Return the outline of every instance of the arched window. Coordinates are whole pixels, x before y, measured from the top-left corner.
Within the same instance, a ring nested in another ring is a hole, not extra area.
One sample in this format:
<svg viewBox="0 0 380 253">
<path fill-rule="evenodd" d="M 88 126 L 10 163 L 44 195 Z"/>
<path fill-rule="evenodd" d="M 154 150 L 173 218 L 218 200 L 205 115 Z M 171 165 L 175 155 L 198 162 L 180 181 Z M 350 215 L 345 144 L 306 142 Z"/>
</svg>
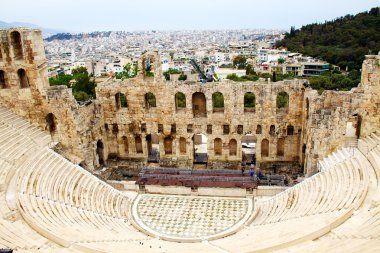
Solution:
<svg viewBox="0 0 380 253">
<path fill-rule="evenodd" d="M 0 70 L 0 89 L 3 89 L 8 88 L 6 83 L 5 76 L 5 72 L 2 70 Z"/>
<path fill-rule="evenodd" d="M 123 144 L 124 148 L 124 152 L 127 153 L 129 152 L 128 140 L 126 136 L 123 136 L 122 139 Z"/>
<path fill-rule="evenodd" d="M 287 135 L 293 135 L 294 133 L 294 127 L 292 125 L 288 125 L 287 128 Z"/>
<path fill-rule="evenodd" d="M 270 136 L 274 136 L 275 134 L 275 127 L 276 126 L 272 125 L 271 124 L 269 134 Z"/>
<path fill-rule="evenodd" d="M 177 92 L 175 95 L 175 105 L 177 110 L 180 109 L 186 108 L 186 98 L 185 94 L 181 92 Z"/>
<path fill-rule="evenodd" d="M 251 92 L 246 92 L 244 96 L 244 111 L 247 112 L 254 112 L 255 110 L 255 94 Z"/>
<path fill-rule="evenodd" d="M 285 139 L 283 138 L 279 138 L 277 144 L 277 156 L 284 156 L 285 143 Z"/>
<path fill-rule="evenodd" d="M 45 120 L 47 124 L 50 134 L 51 133 L 55 132 L 56 128 L 55 116 L 51 113 L 49 113 L 45 118 Z"/>
<path fill-rule="evenodd" d="M 224 110 L 224 97 L 222 93 L 220 92 L 216 92 L 212 94 L 213 112 L 223 112 Z"/>
<path fill-rule="evenodd" d="M 122 108 L 126 108 L 128 107 L 127 100 L 125 95 L 121 93 L 117 93 L 115 96 L 115 101 L 117 110 L 118 109 Z"/>
<path fill-rule="evenodd" d="M 26 73 L 24 69 L 19 69 L 17 72 L 19 79 L 20 84 L 20 88 L 27 88 L 29 87 L 29 83 Z"/>
<path fill-rule="evenodd" d="M 172 154 L 172 138 L 169 136 L 168 136 L 164 138 L 164 148 L 165 154 Z"/>
<path fill-rule="evenodd" d="M 278 112 L 286 112 L 289 106 L 289 95 L 285 92 L 279 92 L 276 99 L 276 104 Z"/>
<path fill-rule="evenodd" d="M 222 140 L 220 138 L 216 138 L 214 141 L 214 151 L 215 155 L 222 155 Z"/>
<path fill-rule="evenodd" d="M 261 143 L 261 156 L 264 157 L 268 157 L 269 155 L 269 141 L 267 139 L 263 139 Z"/>
<path fill-rule="evenodd" d="M 117 123 L 113 123 L 112 126 L 112 132 L 113 134 L 117 134 L 119 132 L 118 125 Z"/>
<path fill-rule="evenodd" d="M 256 132 L 256 134 L 262 134 L 262 126 L 261 125 L 257 125 Z"/>
<path fill-rule="evenodd" d="M 186 154 L 186 139 L 184 137 L 180 137 L 179 142 L 180 146 L 179 144 L 180 150 L 180 154 Z"/>
<path fill-rule="evenodd" d="M 22 45 L 21 36 L 19 32 L 18 31 L 14 31 L 10 34 L 11 40 L 11 44 L 12 46 L 15 59 L 22 59 L 23 55 Z"/>
<path fill-rule="evenodd" d="M 231 139 L 229 143 L 229 155 L 232 156 L 236 156 L 237 152 L 237 141 L 235 139 Z"/>
<path fill-rule="evenodd" d="M 135 144 L 136 152 L 137 154 L 141 154 L 143 153 L 142 142 L 141 138 L 140 136 L 136 136 L 135 139 Z"/>
<path fill-rule="evenodd" d="M 147 109 L 151 108 L 152 107 L 156 107 L 156 99 L 154 94 L 150 92 L 145 94 L 145 105 Z"/>
<path fill-rule="evenodd" d="M 194 117 L 205 117 L 207 116 L 206 105 L 206 98 L 204 94 L 200 92 L 197 92 L 192 95 L 192 99 L 193 113 Z"/>
<path fill-rule="evenodd" d="M 96 152 L 99 160 L 99 164 L 101 165 L 104 164 L 104 146 L 102 141 L 100 140 L 98 140 L 97 145 Z"/>
</svg>

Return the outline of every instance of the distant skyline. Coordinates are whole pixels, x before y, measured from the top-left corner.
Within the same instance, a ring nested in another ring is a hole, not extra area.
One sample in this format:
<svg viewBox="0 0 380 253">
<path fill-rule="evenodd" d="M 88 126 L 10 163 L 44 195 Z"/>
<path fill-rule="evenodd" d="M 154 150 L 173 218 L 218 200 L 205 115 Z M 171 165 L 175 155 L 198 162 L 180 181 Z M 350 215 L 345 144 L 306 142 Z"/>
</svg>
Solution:
<svg viewBox="0 0 380 253">
<path fill-rule="evenodd" d="M 248 0 L 216 0 L 212 1 L 202 0 L 181 1 L 169 0 L 145 0 L 141 1 L 119 0 L 100 1 L 96 0 L 69 0 L 61 1 L 33 0 L 22 0 L 16 1 L 4 0 L 1 5 L 0 12 L 0 20 L 7 22 L 23 22 L 32 23 L 47 28 L 66 30 L 72 32 L 83 32 L 117 30 L 133 31 L 140 30 L 188 30 L 233 29 L 260 28 L 289 30 L 291 26 L 300 27 L 309 23 L 320 22 L 349 14 L 355 14 L 379 6 L 379 0 L 322 0 L 316 1 L 294 0 L 287 1 L 279 0 L 266 1 Z"/>
</svg>

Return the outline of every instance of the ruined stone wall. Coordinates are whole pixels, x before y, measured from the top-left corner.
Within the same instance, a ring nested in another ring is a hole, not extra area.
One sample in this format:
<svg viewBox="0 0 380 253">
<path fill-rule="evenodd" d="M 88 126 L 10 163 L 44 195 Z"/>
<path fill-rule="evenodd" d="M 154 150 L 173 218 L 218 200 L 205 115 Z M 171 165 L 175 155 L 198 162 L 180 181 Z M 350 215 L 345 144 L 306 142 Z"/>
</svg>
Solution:
<svg viewBox="0 0 380 253">
<path fill-rule="evenodd" d="M 365 137 L 375 131 L 379 129 L 380 125 L 380 53 L 379 55 L 367 56 L 365 61 L 363 62 L 362 75 L 361 83 L 359 87 L 364 91 L 363 99 L 360 104 L 359 115 L 361 118 L 361 127 L 360 136 Z"/>
<path fill-rule="evenodd" d="M 309 103 L 308 113 L 305 117 L 304 128 L 306 130 L 303 137 L 303 143 L 304 147 L 302 152 L 305 156 L 305 174 L 310 175 L 317 173 L 317 161 L 327 156 L 338 149 L 347 146 L 355 146 L 355 140 L 360 137 L 364 137 L 374 132 L 379 130 L 380 124 L 380 68 L 379 63 L 380 55 L 376 56 L 368 56 L 363 64 L 361 82 L 358 87 L 347 92 L 325 91 L 322 95 L 318 96 L 317 92 L 309 89 L 305 94 L 305 104 Z"/>
<path fill-rule="evenodd" d="M 348 92 L 326 91 L 321 95 L 309 88 L 305 88 L 303 80 L 295 80 L 272 83 L 263 79 L 256 82 L 231 82 L 201 83 L 193 81 L 165 81 L 162 74 L 158 52 L 144 54 L 138 64 L 139 72 L 136 78 L 124 80 L 109 80 L 97 86 L 97 99 L 82 105 L 78 104 L 72 95 L 71 90 L 63 86 L 50 87 L 47 78 L 47 67 L 42 38 L 41 31 L 32 29 L 0 30 L 0 105 L 5 106 L 45 130 L 50 131 L 54 141 L 59 142 L 66 156 L 76 163 L 80 163 L 90 169 L 97 168 L 108 161 L 112 164 L 133 165 L 137 170 L 146 164 L 148 156 L 148 135 L 158 135 L 160 155 L 160 165 L 184 168 L 193 166 L 194 158 L 194 135 L 199 134 L 207 135 L 208 168 L 222 168 L 237 169 L 242 161 L 242 139 L 250 133 L 256 142 L 256 156 L 258 164 L 266 168 L 273 164 L 305 165 L 305 174 L 311 175 L 317 172 L 317 161 L 343 146 L 351 145 L 358 136 L 363 137 L 379 129 L 380 123 L 379 105 L 380 101 L 380 56 L 368 56 L 363 65 L 361 85 Z M 280 109 L 276 107 L 276 97 L 281 92 L 286 92 L 289 97 L 288 106 Z M 252 92 L 255 96 L 255 108 L 244 108 L 244 95 Z M 224 96 L 224 107 L 214 108 L 212 98 L 218 91 Z M 183 93 L 187 104 L 181 109 L 175 99 L 177 93 Z M 50 115 L 55 127 L 52 127 L 46 117 Z M 141 153 L 138 147 L 135 142 L 141 139 Z"/>
<path fill-rule="evenodd" d="M 171 166 L 186 165 L 191 167 L 193 160 L 193 135 L 198 134 L 205 134 L 208 139 L 208 162 L 209 168 L 236 168 L 242 160 L 241 138 L 246 134 L 251 134 L 257 139 L 256 152 L 257 161 L 262 163 L 274 161 L 296 161 L 300 163 L 299 151 L 301 142 L 303 101 L 304 86 L 302 80 L 287 81 L 272 83 L 265 81 L 237 83 L 237 82 L 202 83 L 187 81 L 167 81 L 144 77 L 124 80 L 112 80 L 97 86 L 97 98 L 102 107 L 105 126 L 103 139 L 106 143 L 105 152 L 122 158 L 139 159 L 146 159 L 147 151 L 146 136 L 150 134 L 159 134 L 161 164 Z M 196 93 L 203 93 L 206 99 L 206 115 L 194 116 L 192 96 Z M 276 97 L 283 90 L 289 95 L 289 108 L 276 109 Z M 248 92 L 254 93 L 256 98 L 256 104 L 254 109 L 244 110 L 244 95 Z M 224 97 L 224 108 L 213 108 L 212 94 L 216 92 L 221 92 Z M 178 91 L 186 95 L 186 108 L 176 108 L 175 96 Z M 261 141 L 266 138 L 269 142 L 269 157 L 261 157 Z M 124 108 L 118 108 L 116 93 L 125 94 L 128 106 Z M 143 141 L 143 153 L 139 155 L 136 151 L 135 142 L 135 136 L 140 136 Z M 172 140 L 172 154 L 165 154 L 164 138 L 169 136 Z M 222 141 L 222 154 L 216 156 L 213 141 L 219 137 Z M 147 103 L 145 94 L 153 93 L 156 99 L 156 107 L 150 107 Z M 277 143 L 279 138 L 284 138 L 284 152 L 282 156 L 277 155 Z M 179 147 L 179 140 L 182 136 L 186 139 L 186 153 L 181 155 Z M 237 143 L 237 150 L 236 155 L 230 155 L 229 143 L 233 138 Z M 287 134 L 287 126 L 294 126 L 292 135 Z M 276 128 L 272 136 L 270 132 L 271 124 Z M 261 125 L 262 133 L 256 133 L 258 125 Z M 125 139 L 127 139 L 128 152 L 125 151 Z M 175 133 L 171 132 L 174 124 L 176 129 Z M 229 128 L 228 133 L 224 131 L 225 126 Z"/>
<path fill-rule="evenodd" d="M 54 142 L 59 142 L 70 160 L 77 163 L 82 162 L 93 169 L 94 152 L 88 153 L 90 140 L 87 136 L 91 136 L 89 129 L 95 128 L 92 121 L 96 116 L 95 109 L 90 107 L 84 108 L 79 106 L 72 95 L 71 90 L 64 86 L 50 87 L 48 82 L 47 73 L 47 66 L 41 31 L 33 29 L 21 29 L 0 30 L 0 71 L 2 71 L 5 81 L 0 86 L 0 105 L 7 107 L 17 114 L 22 116 L 29 120 L 30 122 L 46 131 L 50 131 Z M 49 114 L 52 114 L 53 128 L 49 127 L 46 119 Z M 23 70 L 24 75 L 21 79 L 19 71 Z"/>
<path fill-rule="evenodd" d="M 338 149 L 345 147 L 346 143 L 346 132 L 347 124 L 355 120 L 353 115 L 355 115 L 360 104 L 361 91 L 354 89 L 349 92 L 333 91 L 324 91 L 319 97 L 315 91 L 310 90 L 305 98 L 309 101 L 309 112 L 305 127 L 306 133 L 304 140 L 304 150 L 306 155 L 305 160 L 305 174 L 310 175 L 317 173 L 317 161 L 325 157 Z M 354 135 L 353 138 L 357 139 Z"/>
</svg>

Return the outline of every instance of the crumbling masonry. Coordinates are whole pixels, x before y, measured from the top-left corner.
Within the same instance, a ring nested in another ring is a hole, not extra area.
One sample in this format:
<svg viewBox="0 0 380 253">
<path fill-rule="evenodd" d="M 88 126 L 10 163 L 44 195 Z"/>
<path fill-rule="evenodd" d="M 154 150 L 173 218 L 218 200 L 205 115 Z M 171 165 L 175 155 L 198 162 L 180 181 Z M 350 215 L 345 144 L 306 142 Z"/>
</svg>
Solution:
<svg viewBox="0 0 380 253">
<path fill-rule="evenodd" d="M 256 160 L 264 168 L 270 164 L 294 164 L 303 169 L 305 174 L 312 175 L 318 171 L 317 161 L 341 147 L 356 145 L 358 136 L 364 137 L 380 127 L 379 97 L 380 89 L 380 56 L 368 56 L 363 64 L 361 85 L 350 91 L 326 91 L 321 95 L 307 86 L 304 80 L 292 80 L 272 83 L 262 79 L 256 82 L 232 82 L 228 81 L 204 84 L 192 81 L 166 81 L 162 74 L 158 52 L 144 54 L 139 63 L 139 74 L 135 78 L 123 80 L 111 79 L 98 85 L 96 91 L 97 99 L 80 106 L 72 96 L 71 89 L 61 86 L 50 87 L 47 78 L 47 66 L 42 39 L 41 31 L 32 29 L 0 30 L 0 105 L 4 106 L 51 133 L 55 141 L 60 143 L 62 150 L 69 159 L 91 170 L 95 169 L 104 164 L 132 166 L 137 170 L 147 164 L 149 156 L 152 155 L 152 142 L 158 143 L 158 165 L 182 168 L 192 167 L 194 162 L 194 143 L 196 134 L 204 134 L 207 138 L 207 168 L 216 169 L 238 169 L 242 161 L 242 139 L 248 136 L 256 142 Z M 286 106 L 278 109 L 277 96 L 284 91 L 288 98 Z M 212 96 L 216 94 L 224 100 L 223 106 L 214 106 Z M 244 108 L 244 100 L 247 95 L 254 98 L 254 106 Z M 178 97 L 185 98 L 185 102 L 178 102 Z"/>
</svg>

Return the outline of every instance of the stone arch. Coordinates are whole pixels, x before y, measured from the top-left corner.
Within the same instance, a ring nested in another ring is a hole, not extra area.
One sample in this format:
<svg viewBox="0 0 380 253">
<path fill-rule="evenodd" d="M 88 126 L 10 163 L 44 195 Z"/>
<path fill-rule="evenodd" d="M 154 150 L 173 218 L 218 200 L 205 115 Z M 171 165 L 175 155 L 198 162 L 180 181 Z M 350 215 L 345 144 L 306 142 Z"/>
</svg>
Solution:
<svg viewBox="0 0 380 253">
<path fill-rule="evenodd" d="M 294 127 L 292 125 L 288 125 L 287 128 L 287 135 L 294 135 Z"/>
<path fill-rule="evenodd" d="M 289 104 L 289 96 L 287 92 L 283 91 L 281 92 L 279 92 L 276 99 L 276 107 L 278 112 L 286 112 L 288 110 Z"/>
<path fill-rule="evenodd" d="M 175 95 L 175 105 L 177 110 L 180 109 L 182 109 L 186 108 L 186 98 L 185 94 L 181 92 L 177 92 Z"/>
<path fill-rule="evenodd" d="M 214 154 L 217 155 L 222 155 L 222 140 L 219 138 L 215 138 L 214 141 Z"/>
<path fill-rule="evenodd" d="M 9 87 L 8 86 L 6 82 L 5 72 L 2 70 L 0 70 L 0 89 L 4 89 Z"/>
<path fill-rule="evenodd" d="M 56 118 L 53 113 L 50 113 L 46 115 L 45 119 L 48 129 L 50 133 L 54 133 L 56 130 Z"/>
<path fill-rule="evenodd" d="M 280 157 L 284 156 L 285 144 L 285 139 L 283 138 L 279 138 L 277 142 L 277 156 L 282 156 Z"/>
<path fill-rule="evenodd" d="M 156 98 L 154 94 L 150 92 L 149 92 L 145 94 L 145 107 L 148 109 L 154 107 L 156 107 Z"/>
<path fill-rule="evenodd" d="M 140 136 L 136 136 L 135 139 L 135 145 L 136 153 L 138 154 L 142 154 L 143 152 L 142 144 L 142 140 Z"/>
<path fill-rule="evenodd" d="M 170 155 L 172 154 L 172 144 L 173 146 L 172 137 L 170 136 L 168 136 L 164 138 L 164 148 L 165 154 Z"/>
<path fill-rule="evenodd" d="M 255 111 L 255 107 L 256 101 L 255 94 L 251 92 L 246 92 L 244 96 L 244 111 L 247 112 L 253 112 Z"/>
<path fill-rule="evenodd" d="M 103 140 L 98 140 L 97 142 L 96 151 L 98 158 L 100 166 L 101 165 L 105 164 L 104 163 L 104 145 L 102 141 Z"/>
<path fill-rule="evenodd" d="M 207 116 L 206 103 L 206 98 L 204 94 L 205 93 L 197 92 L 192 95 L 192 100 L 193 116 L 196 117 L 205 117 Z"/>
<path fill-rule="evenodd" d="M 271 136 L 275 136 L 275 130 L 276 132 L 275 127 L 275 125 L 271 125 L 270 128 L 269 135 Z"/>
<path fill-rule="evenodd" d="M 360 138 L 361 132 L 362 117 L 361 115 L 357 115 L 357 121 L 356 128 L 356 132 L 355 134 L 358 139 Z"/>
<path fill-rule="evenodd" d="M 203 164 L 207 163 L 208 159 L 208 140 L 207 135 L 198 133 L 200 134 L 194 134 L 193 138 L 193 149 L 194 159 L 194 163 Z"/>
<path fill-rule="evenodd" d="M 269 141 L 267 139 L 263 139 L 261 143 L 261 157 L 268 157 L 269 155 Z"/>
<path fill-rule="evenodd" d="M 179 142 L 179 150 L 181 155 L 187 154 L 186 153 L 186 139 L 184 137 L 180 137 Z"/>
<path fill-rule="evenodd" d="M 258 123 L 256 130 L 256 134 L 262 134 L 262 126 L 259 124 Z"/>
<path fill-rule="evenodd" d="M 235 139 L 231 139 L 229 143 L 229 155 L 232 156 L 236 156 L 237 154 L 237 141 Z"/>
<path fill-rule="evenodd" d="M 118 92 L 120 93 L 115 94 L 115 98 L 116 108 L 118 109 L 123 108 L 127 108 L 128 106 L 126 96 L 122 93 Z"/>
<path fill-rule="evenodd" d="M 146 137 L 147 149 L 148 157 L 148 161 L 151 162 L 159 162 L 160 156 L 159 137 L 157 134 L 148 134 Z"/>
<path fill-rule="evenodd" d="M 128 138 L 125 136 L 123 136 L 122 139 L 123 146 L 124 148 L 124 152 L 128 154 L 129 152 Z"/>
<path fill-rule="evenodd" d="M 213 108 L 213 112 L 223 112 L 224 110 L 224 97 L 222 93 L 220 92 L 216 92 L 212 94 L 212 100 Z"/>
<path fill-rule="evenodd" d="M 13 52 L 15 59 L 17 59 L 18 60 L 23 58 L 23 52 L 22 45 L 22 41 L 20 32 L 16 31 L 12 31 L 10 35 L 12 48 L 13 48 Z"/>
<path fill-rule="evenodd" d="M 25 70 L 23 69 L 18 69 L 17 73 L 19 78 L 20 88 L 28 88 L 29 86 L 29 81 Z"/>
<path fill-rule="evenodd" d="M 248 135 L 244 135 L 241 139 L 242 155 L 242 162 L 245 163 L 250 163 L 254 161 L 255 159 L 256 149 L 257 137 L 251 134 L 246 134 Z"/>
</svg>

